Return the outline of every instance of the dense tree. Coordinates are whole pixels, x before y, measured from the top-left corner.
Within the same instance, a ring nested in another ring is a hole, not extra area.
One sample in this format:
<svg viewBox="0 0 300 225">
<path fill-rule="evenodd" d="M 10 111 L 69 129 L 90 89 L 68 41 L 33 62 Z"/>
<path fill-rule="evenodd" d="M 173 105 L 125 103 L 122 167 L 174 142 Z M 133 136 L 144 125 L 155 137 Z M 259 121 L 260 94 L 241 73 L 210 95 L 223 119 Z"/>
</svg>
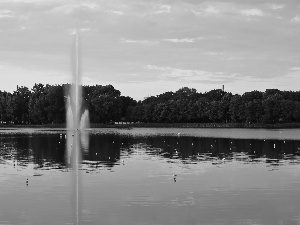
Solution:
<svg viewBox="0 0 300 225">
<path fill-rule="evenodd" d="M 61 85 L 50 85 L 52 86 L 48 86 L 47 90 L 46 99 L 49 104 L 46 108 L 48 121 L 54 123 L 64 123 L 65 121 L 65 114 L 66 116 L 65 109 L 64 89 L 65 88 Z"/>
<path fill-rule="evenodd" d="M 229 106 L 230 108 L 230 101 L 232 97 L 232 94 L 230 93 L 225 93 L 219 102 L 219 118 L 223 121 L 221 122 L 226 123 L 230 121 Z"/>
<path fill-rule="evenodd" d="M 131 116 L 131 121 L 136 122 L 142 122 L 144 111 L 144 107 L 141 101 L 140 100 L 134 108 L 133 108 Z"/>
<path fill-rule="evenodd" d="M 46 98 L 47 92 L 49 85 L 46 86 L 46 87 L 42 84 L 35 84 L 32 89 L 32 91 L 29 102 L 29 116 L 32 122 L 32 123 L 39 124 L 48 123 L 49 121 L 47 115 L 47 111 L 45 110 L 49 105 L 49 103 Z"/>
<path fill-rule="evenodd" d="M 219 89 L 215 89 L 213 90 L 212 90 L 208 92 L 207 92 L 203 95 L 210 101 L 220 101 L 225 94 L 225 92 L 223 90 Z"/>
<path fill-rule="evenodd" d="M 244 121 L 245 109 L 242 98 L 240 95 L 236 94 L 237 95 L 232 96 L 231 100 L 230 98 L 229 113 L 231 122 L 236 123 L 240 123 Z"/>
<path fill-rule="evenodd" d="M 121 102 L 122 102 L 121 117 L 127 121 L 131 121 L 131 114 L 133 110 L 134 107 L 136 106 L 137 102 L 132 98 L 128 96 L 124 97 L 126 96 L 120 96 Z"/>
<path fill-rule="evenodd" d="M 123 121 L 144 122 L 149 123 L 153 122 L 168 123 L 187 123 L 191 122 L 200 123 L 228 123 L 226 122 L 251 124 L 254 123 L 287 123 L 300 122 L 300 91 L 296 92 L 288 91 L 281 91 L 277 89 L 268 89 L 264 92 L 256 91 L 247 92 L 241 95 L 233 95 L 220 89 L 212 90 L 203 94 L 198 92 L 194 89 L 184 87 L 175 92 L 168 92 L 155 96 L 151 96 L 141 101 L 137 102 L 128 96 L 121 96 L 120 91 L 115 89 L 112 85 L 96 85 L 94 86 L 83 86 L 82 90 L 83 92 L 81 111 L 88 109 L 90 113 L 90 117 L 91 123 L 107 123 L 111 121 Z M 17 87 L 17 90 L 12 93 L 0 91 L 0 123 L 27 124 L 65 123 L 65 107 L 66 101 L 71 85 L 67 84 L 63 85 L 51 85 L 35 84 L 30 91 L 27 87 Z"/>
<path fill-rule="evenodd" d="M 280 104 L 280 117 L 279 122 L 286 122 L 290 123 L 292 122 L 296 122 L 297 118 L 294 117 L 294 113 L 296 110 L 296 104 L 299 102 L 295 102 L 291 100 L 282 100 L 278 103 Z"/>
<path fill-rule="evenodd" d="M 245 102 L 244 107 L 245 105 L 245 117 L 246 123 L 257 123 L 261 122 L 261 117 L 263 113 L 262 101 L 259 99 L 254 99 L 253 101 Z"/>
<path fill-rule="evenodd" d="M 268 89 L 264 95 L 262 105 L 263 103 L 264 109 L 264 114 L 262 117 L 262 122 L 267 123 L 278 123 L 281 117 L 280 112 L 280 102 L 283 98 L 282 96 L 277 89 L 274 89 L 275 91 Z"/>
<path fill-rule="evenodd" d="M 221 118 L 219 113 L 220 107 L 220 102 L 218 101 L 211 101 L 209 104 L 208 109 L 208 113 L 207 111 L 209 119 L 212 122 L 221 122 Z"/>
<path fill-rule="evenodd" d="M 203 97 L 200 97 L 198 100 L 193 103 L 191 110 L 192 114 L 193 122 L 199 122 L 197 123 L 207 122 L 209 121 L 208 110 L 208 103 L 209 105 L 207 98 Z"/>
<path fill-rule="evenodd" d="M 0 122 L 5 124 L 10 122 L 12 120 L 12 116 L 8 111 L 8 106 L 11 102 L 12 94 L 8 92 L 4 92 L 0 91 Z"/>
<path fill-rule="evenodd" d="M 194 101 L 195 100 L 199 97 L 201 96 L 199 95 L 201 94 L 197 93 L 196 89 L 192 88 L 184 87 L 175 92 L 175 95 L 174 93 L 173 98 L 177 99 L 177 100 L 181 99 L 192 100 Z"/>
<path fill-rule="evenodd" d="M 10 99 L 7 107 L 7 111 L 8 113 L 11 117 L 12 122 L 15 124 L 22 124 L 29 123 L 29 111 L 28 107 L 30 96 L 30 92 L 28 88 L 23 86 L 19 87 L 20 86 L 17 86 L 17 90 L 13 92 L 11 99 Z"/>
<path fill-rule="evenodd" d="M 100 85 L 97 85 L 92 87 L 91 95 L 90 98 L 91 98 L 90 103 L 92 111 L 90 111 L 90 114 L 93 122 L 100 123 L 106 123 L 110 121 L 121 121 L 122 111 L 122 101 L 120 97 L 120 91 L 116 90 L 112 85 L 108 85 L 104 86 Z M 90 109 L 89 106 L 88 109 Z"/>
<path fill-rule="evenodd" d="M 249 92 L 245 92 L 242 96 L 244 102 L 247 102 L 257 100 L 261 100 L 263 98 L 264 94 L 264 93 L 254 90 L 256 91 Z"/>
<path fill-rule="evenodd" d="M 300 102 L 294 102 L 295 106 L 293 113 L 293 116 L 294 122 L 300 122 Z"/>
</svg>

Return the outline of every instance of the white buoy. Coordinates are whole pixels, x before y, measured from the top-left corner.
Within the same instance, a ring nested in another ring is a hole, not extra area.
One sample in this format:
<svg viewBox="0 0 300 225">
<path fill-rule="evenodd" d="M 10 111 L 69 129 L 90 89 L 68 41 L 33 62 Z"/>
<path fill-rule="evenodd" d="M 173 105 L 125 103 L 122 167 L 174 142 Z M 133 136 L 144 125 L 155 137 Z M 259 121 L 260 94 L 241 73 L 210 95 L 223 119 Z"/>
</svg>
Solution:
<svg viewBox="0 0 300 225">
<path fill-rule="evenodd" d="M 275 149 L 275 145 L 274 143 L 274 147 Z"/>
</svg>

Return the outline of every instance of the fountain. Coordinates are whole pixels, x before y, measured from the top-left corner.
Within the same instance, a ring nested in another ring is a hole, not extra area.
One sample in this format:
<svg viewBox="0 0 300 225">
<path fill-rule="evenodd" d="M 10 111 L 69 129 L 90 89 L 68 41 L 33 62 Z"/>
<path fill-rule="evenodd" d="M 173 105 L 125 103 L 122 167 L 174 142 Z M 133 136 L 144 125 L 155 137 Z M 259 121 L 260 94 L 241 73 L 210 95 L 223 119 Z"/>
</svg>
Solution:
<svg viewBox="0 0 300 225">
<path fill-rule="evenodd" d="M 81 78 L 80 67 L 79 38 L 79 29 L 77 28 L 75 35 L 75 51 L 73 55 L 74 59 L 72 65 L 73 70 L 71 87 L 68 94 L 66 106 L 67 135 L 66 158 L 66 164 L 72 168 L 73 180 L 72 187 L 74 188 L 73 193 L 74 195 L 72 199 L 75 199 L 76 203 L 75 204 L 75 224 L 79 224 L 80 218 L 79 190 L 80 180 L 79 166 L 81 159 L 81 146 L 87 150 L 89 141 L 87 128 L 89 128 L 89 114 L 87 109 L 83 113 L 82 104 L 82 93 Z"/>
</svg>

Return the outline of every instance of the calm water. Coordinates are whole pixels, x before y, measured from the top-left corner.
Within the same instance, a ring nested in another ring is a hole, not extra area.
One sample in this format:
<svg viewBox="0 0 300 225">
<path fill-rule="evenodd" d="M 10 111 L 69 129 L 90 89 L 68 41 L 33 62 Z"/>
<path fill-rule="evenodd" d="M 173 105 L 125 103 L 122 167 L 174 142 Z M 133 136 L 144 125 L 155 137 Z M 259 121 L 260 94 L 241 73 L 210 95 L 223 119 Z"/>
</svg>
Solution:
<svg viewBox="0 0 300 225">
<path fill-rule="evenodd" d="M 74 173 L 65 164 L 66 131 L 25 129 L 15 130 L 0 130 L 0 224 L 77 224 L 92 224 L 115 225 L 153 225 L 164 224 L 168 225 L 249 224 L 292 224 L 300 224 L 300 130 L 257 130 L 235 129 L 149 129 L 142 128 L 130 130 L 98 129 L 91 130 L 89 136 L 89 147 L 82 147 L 82 163 L 79 174 L 79 186 L 74 185 Z"/>
</svg>

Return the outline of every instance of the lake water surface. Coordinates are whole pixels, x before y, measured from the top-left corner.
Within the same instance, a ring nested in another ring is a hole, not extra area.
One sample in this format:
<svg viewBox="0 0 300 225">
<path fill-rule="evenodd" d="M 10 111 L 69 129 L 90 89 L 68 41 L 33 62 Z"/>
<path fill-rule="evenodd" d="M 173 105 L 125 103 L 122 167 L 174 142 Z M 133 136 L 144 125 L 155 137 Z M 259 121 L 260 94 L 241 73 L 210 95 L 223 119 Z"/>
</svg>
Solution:
<svg viewBox="0 0 300 225">
<path fill-rule="evenodd" d="M 0 129 L 0 225 L 39 224 L 92 224 L 115 225 L 198 225 L 223 224 L 300 225 L 300 129 L 280 129 L 276 130 L 250 129 L 177 129 L 134 128 L 136 129 L 90 129 L 88 144 L 82 145 L 82 161 L 79 172 L 79 186 L 74 185 L 74 172 L 65 164 L 66 131 L 51 129 Z"/>
</svg>

